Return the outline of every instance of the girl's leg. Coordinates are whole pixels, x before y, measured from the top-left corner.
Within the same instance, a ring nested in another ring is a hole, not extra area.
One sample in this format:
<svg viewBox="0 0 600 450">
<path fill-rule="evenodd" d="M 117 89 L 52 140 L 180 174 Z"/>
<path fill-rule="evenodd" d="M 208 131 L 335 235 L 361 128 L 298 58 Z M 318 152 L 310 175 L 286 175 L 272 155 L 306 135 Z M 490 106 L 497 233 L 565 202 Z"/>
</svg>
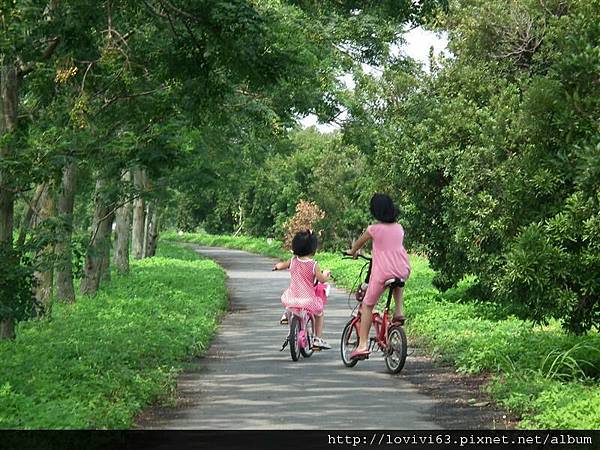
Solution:
<svg viewBox="0 0 600 450">
<path fill-rule="evenodd" d="M 399 287 L 395 289 L 394 288 L 394 293 L 393 293 L 395 301 L 395 311 L 394 316 L 395 318 L 404 316 L 403 311 L 403 288 Z"/>
<path fill-rule="evenodd" d="M 374 305 L 370 306 L 365 304 L 363 300 L 361 307 L 361 321 L 359 333 L 359 345 L 355 351 L 364 351 L 368 350 L 369 344 L 369 340 L 368 340 L 370 328 L 372 323 L 372 313 Z"/>
<path fill-rule="evenodd" d="M 324 313 L 323 313 L 319 316 L 315 316 L 315 336 L 322 337 L 323 330 L 324 326 Z"/>
</svg>

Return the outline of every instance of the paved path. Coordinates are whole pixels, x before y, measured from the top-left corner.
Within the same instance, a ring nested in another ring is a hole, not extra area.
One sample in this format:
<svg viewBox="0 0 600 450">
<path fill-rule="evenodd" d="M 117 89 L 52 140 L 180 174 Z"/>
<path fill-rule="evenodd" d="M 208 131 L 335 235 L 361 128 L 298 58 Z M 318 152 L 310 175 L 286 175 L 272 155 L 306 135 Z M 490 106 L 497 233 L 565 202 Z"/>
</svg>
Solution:
<svg viewBox="0 0 600 450">
<path fill-rule="evenodd" d="M 339 347 L 340 333 L 351 312 L 348 306 L 348 294 L 333 288 L 326 310 L 325 336 L 333 348 L 293 362 L 288 349 L 278 352 L 288 330 L 278 323 L 282 310 L 279 298 L 289 281 L 289 272 L 270 272 L 274 260 L 236 250 L 196 247 L 199 253 L 215 260 L 227 270 L 232 311 L 225 316 L 209 351 L 192 370 L 182 374 L 177 385 L 181 404 L 177 408 L 155 410 L 141 426 L 149 428 L 204 429 L 422 429 L 441 428 L 433 421 L 434 413 L 440 406 L 436 400 L 421 394 L 403 375 L 393 376 L 386 372 L 383 358 L 378 354 L 352 368 L 344 367 L 340 358 Z"/>
</svg>

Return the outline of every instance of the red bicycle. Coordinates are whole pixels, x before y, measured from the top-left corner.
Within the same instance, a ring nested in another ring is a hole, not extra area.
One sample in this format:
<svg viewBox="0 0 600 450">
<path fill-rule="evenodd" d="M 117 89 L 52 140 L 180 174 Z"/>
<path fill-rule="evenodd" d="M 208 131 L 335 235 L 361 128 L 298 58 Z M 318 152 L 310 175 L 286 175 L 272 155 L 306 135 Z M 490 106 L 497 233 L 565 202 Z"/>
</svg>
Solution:
<svg viewBox="0 0 600 450">
<path fill-rule="evenodd" d="M 388 292 L 387 300 L 383 312 L 373 311 L 373 325 L 375 332 L 375 336 L 370 338 L 369 347 L 370 352 L 380 350 L 383 354 L 387 370 L 391 373 L 398 374 L 404 366 L 407 355 L 407 339 L 402 325 L 390 321 L 389 317 L 391 298 L 395 288 L 403 287 L 405 283 L 402 278 L 393 278 L 385 282 Z M 357 295 L 358 305 L 353 309 L 352 316 L 343 329 L 341 340 L 341 357 L 345 366 L 354 367 L 360 359 L 350 357 L 351 353 L 358 347 L 361 316 L 359 305 L 362 298 Z M 361 272 L 361 276 L 365 267 L 369 266 L 365 282 L 368 283 L 371 271 L 372 259 L 361 255 L 356 255 L 367 261 Z M 351 259 L 351 256 L 345 254 L 345 259 Z"/>
</svg>

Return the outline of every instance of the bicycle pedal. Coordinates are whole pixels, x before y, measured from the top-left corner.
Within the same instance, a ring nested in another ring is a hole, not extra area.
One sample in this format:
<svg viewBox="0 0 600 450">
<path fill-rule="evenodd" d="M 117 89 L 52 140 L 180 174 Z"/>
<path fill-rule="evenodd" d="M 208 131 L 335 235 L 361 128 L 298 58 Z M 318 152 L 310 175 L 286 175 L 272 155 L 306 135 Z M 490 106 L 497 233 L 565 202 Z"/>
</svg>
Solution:
<svg viewBox="0 0 600 450">
<path fill-rule="evenodd" d="M 322 348 L 321 347 L 314 346 L 310 348 L 312 349 L 310 350 L 317 352 L 323 351 L 322 350 Z"/>
</svg>

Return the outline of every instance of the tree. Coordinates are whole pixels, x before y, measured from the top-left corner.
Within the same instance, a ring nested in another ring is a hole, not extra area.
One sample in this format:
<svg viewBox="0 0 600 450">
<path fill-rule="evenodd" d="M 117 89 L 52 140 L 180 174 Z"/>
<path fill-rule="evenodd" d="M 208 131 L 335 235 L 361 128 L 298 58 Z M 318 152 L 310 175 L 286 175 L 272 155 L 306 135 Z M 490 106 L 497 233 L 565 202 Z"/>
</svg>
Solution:
<svg viewBox="0 0 600 450">
<path fill-rule="evenodd" d="M 29 276 L 17 260 L 54 247 L 58 296 L 73 301 L 73 276 L 83 275 L 82 290 L 92 295 L 109 269 L 110 224 L 116 212 L 120 223 L 118 239 L 124 239 L 122 206 L 134 200 L 152 205 L 146 211 L 146 220 L 134 214 L 142 232 L 132 234 L 138 254 L 153 255 L 165 204 L 181 200 L 196 204 L 199 219 L 214 218 L 214 228 L 242 229 L 250 202 L 248 184 L 256 177 L 255 167 L 288 146 L 286 136 L 298 117 L 315 111 L 325 121 L 339 114 L 343 89 L 337 77 L 358 61 L 377 61 L 386 57 L 388 42 L 395 38 L 397 25 L 412 19 L 436 2 L 349 2 L 145 0 L 139 1 L 63 2 L 52 0 L 28 0 L 4 3 L 0 9 L 0 236 L 7 273 L 21 274 L 24 290 Z M 48 183 L 58 197 L 57 208 L 34 229 L 28 228 L 30 209 L 24 204 L 35 196 L 35 187 Z M 5 290 L 0 302 L 3 337 L 12 337 L 13 320 L 27 317 L 26 296 Z M 140 170 L 147 180 L 133 189 L 121 174 Z M 24 247 L 15 252 L 13 240 L 15 206 L 21 226 L 19 241 Z M 42 241 L 38 235 L 49 226 L 56 231 L 50 240 Z M 79 266 L 82 254 L 86 256 L 82 274 Z M 206 213 L 215 203 L 218 214 Z"/>
<path fill-rule="evenodd" d="M 471 273 L 477 276 L 479 297 L 509 304 L 515 313 L 538 322 L 559 318 L 566 329 L 580 333 L 600 325 L 599 285 L 591 274 L 598 273 L 597 247 L 591 238 L 597 230 L 599 184 L 589 177 L 597 173 L 598 149 L 598 84 L 595 80 L 600 61 L 592 43 L 598 41 L 599 2 L 546 1 L 506 2 L 469 0 L 453 2 L 450 13 L 440 19 L 450 34 L 451 59 L 436 62 L 432 75 L 406 72 L 401 66 L 389 66 L 381 81 L 359 84 L 355 120 L 346 139 L 374 143 L 377 185 L 392 185 L 402 206 L 402 218 L 411 239 L 426 251 L 437 274 L 434 282 L 444 290 Z M 371 123 L 373 130 L 361 136 Z"/>
</svg>

